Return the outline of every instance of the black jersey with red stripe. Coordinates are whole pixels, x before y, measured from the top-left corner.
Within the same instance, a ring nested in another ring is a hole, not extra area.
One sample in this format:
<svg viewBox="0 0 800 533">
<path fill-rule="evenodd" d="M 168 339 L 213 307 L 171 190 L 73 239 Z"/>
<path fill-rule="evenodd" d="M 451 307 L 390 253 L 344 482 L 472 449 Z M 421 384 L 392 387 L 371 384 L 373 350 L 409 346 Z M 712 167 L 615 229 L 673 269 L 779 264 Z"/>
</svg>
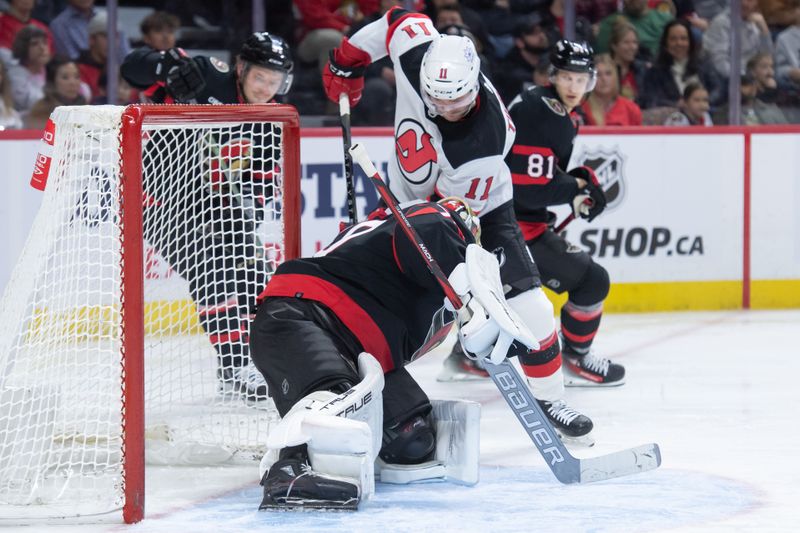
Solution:
<svg viewBox="0 0 800 533">
<path fill-rule="evenodd" d="M 126 56 L 120 68 L 120 72 L 123 78 L 135 88 L 143 90 L 146 96 L 154 103 L 172 103 L 176 101 L 168 93 L 165 85 L 166 73 L 157 71 L 163 53 L 146 46 L 132 51 Z M 214 57 L 198 56 L 192 56 L 197 65 L 206 84 L 204 88 L 195 98 L 190 101 L 179 103 L 222 104 L 234 104 L 245 103 L 240 93 L 234 67 Z"/>
<path fill-rule="evenodd" d="M 312 257 L 301 258 L 280 264 L 260 298 L 293 297 L 312 300 L 325 305 L 355 334 L 364 349 L 376 357 L 386 371 L 401 367 L 425 341 L 434 315 L 443 305 L 444 293 L 434 277 L 429 271 L 416 246 L 404 234 L 393 216 L 382 209 L 372 214 L 369 219 L 350 227 L 338 235 L 332 243 Z M 402 209 L 446 275 L 465 259 L 466 248 L 474 239 L 459 217 L 435 203 L 423 202 L 402 203 Z"/>
<path fill-rule="evenodd" d="M 534 86 L 524 91 L 511 102 L 509 112 L 517 129 L 515 142 L 506 159 L 512 175 L 515 212 L 526 240 L 535 238 L 546 230 L 548 219 L 547 207 L 571 202 L 578 191 L 576 179 L 566 173 L 577 132 L 577 128 L 553 87 Z"/>
</svg>

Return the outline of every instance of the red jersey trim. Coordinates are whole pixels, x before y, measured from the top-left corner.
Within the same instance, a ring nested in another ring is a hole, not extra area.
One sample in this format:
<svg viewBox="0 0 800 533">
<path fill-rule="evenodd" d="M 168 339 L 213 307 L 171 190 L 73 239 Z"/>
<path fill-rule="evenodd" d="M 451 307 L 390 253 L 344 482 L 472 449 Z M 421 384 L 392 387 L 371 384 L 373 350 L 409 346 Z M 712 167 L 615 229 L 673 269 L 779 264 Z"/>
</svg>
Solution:
<svg viewBox="0 0 800 533">
<path fill-rule="evenodd" d="M 385 373 L 395 368 L 388 342 L 380 329 L 367 312 L 348 295 L 338 287 L 322 279 L 312 276 L 300 274 L 280 274 L 274 276 L 259 297 L 259 301 L 270 296 L 297 297 L 318 302 L 329 308 L 337 317 L 356 337 L 364 349 L 378 360 Z"/>
<path fill-rule="evenodd" d="M 535 178 L 525 174 L 511 173 L 512 179 L 512 183 L 515 185 L 544 185 L 548 184 L 552 179 L 545 176 Z"/>
<path fill-rule="evenodd" d="M 545 232 L 547 228 L 547 224 L 543 222 L 532 222 L 518 221 L 518 224 L 523 234 L 524 240 L 527 241 L 534 239 L 538 237 Z"/>
</svg>

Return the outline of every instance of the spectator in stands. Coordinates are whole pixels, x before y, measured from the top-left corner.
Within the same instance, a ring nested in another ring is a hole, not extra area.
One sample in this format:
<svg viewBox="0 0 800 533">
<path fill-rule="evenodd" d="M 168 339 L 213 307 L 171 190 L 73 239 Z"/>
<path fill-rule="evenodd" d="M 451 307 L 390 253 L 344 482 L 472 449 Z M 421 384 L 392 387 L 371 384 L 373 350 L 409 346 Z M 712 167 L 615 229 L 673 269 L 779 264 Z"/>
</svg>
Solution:
<svg viewBox="0 0 800 533">
<path fill-rule="evenodd" d="M 758 98 L 758 84 L 755 79 L 749 74 L 745 74 L 741 76 L 741 124 L 746 125 L 785 124 L 788 122 L 783 112 L 775 103 L 765 102 Z M 718 110 L 715 116 L 715 121 L 720 124 L 729 124 L 729 111 L 727 105 Z"/>
<path fill-rule="evenodd" d="M 30 25 L 36 26 L 45 32 L 47 36 L 48 45 L 52 54 L 53 48 L 53 40 L 47 25 L 40 21 L 32 18 L 31 13 L 35 4 L 35 0 L 10 0 L 8 10 L 4 13 L 0 15 L 0 48 L 11 48 L 15 37 L 20 30 L 24 27 Z"/>
<path fill-rule="evenodd" d="M 730 0 L 694 0 L 695 10 L 698 15 L 703 18 L 710 21 L 722 12 L 730 8 Z"/>
<path fill-rule="evenodd" d="M 542 18 L 536 11 L 518 22 L 514 32 L 514 48 L 503 61 L 496 63 L 493 75 L 493 82 L 505 103 L 507 104 L 525 88 L 533 83 L 533 72 L 540 63 L 548 61 L 550 43 L 542 25 Z"/>
<path fill-rule="evenodd" d="M 758 0 L 759 8 L 772 32 L 776 34 L 794 23 L 793 4 L 793 0 Z"/>
<path fill-rule="evenodd" d="M 709 95 L 711 105 L 720 105 L 724 100 L 726 88 L 721 82 L 715 71 L 702 54 L 689 22 L 684 19 L 676 19 L 669 22 L 665 28 L 659 46 L 656 62 L 645 74 L 643 90 L 638 103 L 644 108 L 650 108 L 668 106 L 677 106 L 687 85 L 692 82 L 700 82 Z"/>
<path fill-rule="evenodd" d="M 676 11 L 674 16 L 677 18 L 684 19 L 688 22 L 695 31 L 697 37 L 699 37 L 708 27 L 710 21 L 697 13 L 694 0 L 674 0 Z"/>
<path fill-rule="evenodd" d="M 442 28 L 454 27 L 461 28 L 458 31 L 450 34 L 458 34 L 465 31 L 469 34 L 468 36 L 473 42 L 479 54 L 484 54 L 490 46 L 488 41 L 482 41 L 465 21 L 462 12 L 462 8 L 457 4 L 442 5 L 437 11 L 434 23 L 436 29 L 442 33 Z"/>
<path fill-rule="evenodd" d="M 552 0 L 548 8 L 543 13 L 543 26 L 548 35 L 548 40 L 553 43 L 563 38 L 565 29 L 564 24 L 565 9 L 563 0 Z M 588 19 L 580 15 L 576 14 L 575 21 L 575 34 L 573 40 L 592 44 L 594 41 L 594 35 L 592 26 Z"/>
<path fill-rule="evenodd" d="M 775 103 L 778 97 L 777 82 L 775 77 L 774 62 L 772 55 L 765 53 L 758 53 L 749 60 L 746 66 L 746 73 L 753 77 L 756 84 L 757 98 L 762 101 L 766 102 Z"/>
<path fill-rule="evenodd" d="M 9 129 L 17 129 L 22 127 L 22 121 L 18 112 L 14 109 L 10 81 L 7 75 L 7 71 L 4 63 L 0 61 L 0 130 Z"/>
<path fill-rule="evenodd" d="M 584 114 L 587 125 L 606 126 L 637 126 L 642 124 L 642 114 L 640 108 L 632 101 L 619 95 L 619 83 L 616 64 L 608 54 L 601 54 L 595 57 L 595 64 L 597 71 L 597 81 L 595 87 L 581 107 Z"/>
<path fill-rule="evenodd" d="M 489 37 L 488 22 L 484 20 L 484 13 L 468 7 L 465 2 L 458 0 L 430 0 L 424 12 L 436 23 L 437 28 L 458 22 L 449 22 L 442 20 L 441 26 L 438 22 L 439 11 L 458 11 L 462 21 L 461 25 L 469 29 L 474 37 L 474 42 L 480 43 L 487 54 L 493 54 L 493 46 Z M 504 0 L 489 2 L 485 0 L 479 0 L 471 4 L 483 6 L 490 3 L 493 9 L 488 12 L 490 16 L 499 13 L 493 8 L 499 4 L 507 4 Z M 500 13 L 501 18 L 507 20 L 503 23 L 508 26 L 510 16 L 507 5 Z M 540 3 L 546 0 L 525 0 L 529 2 Z"/>
<path fill-rule="evenodd" d="M 657 51 L 658 42 L 665 26 L 673 17 L 670 13 L 647 8 L 647 0 L 623 0 L 623 9 L 622 13 L 610 15 L 601 21 L 597 38 L 597 50 L 602 53 L 608 52 L 611 33 L 614 25 L 620 18 L 626 20 L 635 27 L 642 48 L 640 52 L 644 58 L 654 57 Z"/>
<path fill-rule="evenodd" d="M 638 101 L 639 94 L 643 87 L 645 73 L 649 65 L 636 57 L 639 47 L 639 41 L 634 27 L 623 19 L 619 19 L 612 29 L 609 44 L 610 54 L 617 67 L 621 95 L 633 101 Z"/>
<path fill-rule="evenodd" d="M 12 45 L 12 56 L 17 60 L 17 64 L 9 68 L 8 76 L 11 84 L 14 107 L 24 115 L 34 104 L 44 96 L 44 90 L 46 74 L 45 66 L 51 60 L 51 55 L 47 40 L 47 34 L 41 29 L 35 26 L 28 26 L 19 31 Z"/>
<path fill-rule="evenodd" d="M 296 55 L 302 62 L 315 64 L 321 70 L 325 66 L 330 51 L 341 43 L 343 36 L 348 34 L 352 25 L 373 12 L 377 9 L 377 4 L 368 0 L 359 0 L 355 2 L 347 2 L 340 0 L 295 0 L 294 4 L 300 16 L 301 27 L 306 32 L 298 41 Z"/>
<path fill-rule="evenodd" d="M 64 105 L 87 105 L 87 100 L 81 93 L 81 83 L 80 74 L 77 64 L 71 59 L 56 55 L 46 66 L 46 73 L 45 96 L 34 104 L 25 120 L 25 126 L 29 129 L 43 129 L 49 116 L 56 107 Z"/>
<path fill-rule="evenodd" d="M 162 11 L 154 11 L 142 20 L 140 27 L 143 42 L 152 49 L 161 51 L 165 51 L 175 47 L 177 30 L 180 26 L 180 21 L 175 15 Z"/>
<path fill-rule="evenodd" d="M 710 106 L 708 93 L 701 83 L 697 81 L 693 81 L 686 85 L 679 103 L 679 109 L 669 115 L 664 124 L 666 126 L 713 126 L 713 122 L 709 113 Z"/>
<path fill-rule="evenodd" d="M 584 17 L 593 25 L 599 24 L 602 20 L 618 11 L 618 0 L 575 0 L 575 5 L 576 17 Z"/>
<path fill-rule="evenodd" d="M 99 81 L 100 77 L 105 74 L 108 48 L 107 31 L 107 17 L 105 12 L 98 12 L 92 19 L 88 27 L 89 43 L 88 49 L 81 51 L 76 61 L 80 71 L 81 80 L 89 86 L 91 93 L 90 99 L 100 94 Z"/>
<path fill-rule="evenodd" d="M 68 6 L 49 24 L 55 41 L 56 53 L 76 60 L 82 50 L 88 49 L 89 42 L 88 27 L 91 20 L 98 12 L 94 5 L 94 0 L 68 0 Z M 128 41 L 123 32 L 119 32 L 119 58 L 121 62 L 130 51 Z"/>
<path fill-rule="evenodd" d="M 704 46 L 718 74 L 726 81 L 732 75 L 744 73 L 747 61 L 758 52 L 772 52 L 772 43 L 769 29 L 763 16 L 758 9 L 757 0 L 741 0 L 741 64 L 738 69 L 732 69 L 729 61 L 731 25 L 730 10 L 723 11 L 712 20 L 704 36 Z"/>
<path fill-rule="evenodd" d="M 777 78 L 778 86 L 783 90 L 790 91 L 796 94 L 800 89 L 800 0 L 793 0 L 793 24 L 778 35 L 775 44 L 775 61 L 777 69 Z"/>
<path fill-rule="evenodd" d="M 137 103 L 138 92 L 134 90 L 128 82 L 120 75 L 118 77 L 116 105 L 125 105 Z M 99 76 L 98 87 L 98 94 L 94 94 L 90 103 L 93 105 L 101 105 L 109 103 L 106 89 L 107 87 L 107 74 L 105 71 Z"/>
</svg>

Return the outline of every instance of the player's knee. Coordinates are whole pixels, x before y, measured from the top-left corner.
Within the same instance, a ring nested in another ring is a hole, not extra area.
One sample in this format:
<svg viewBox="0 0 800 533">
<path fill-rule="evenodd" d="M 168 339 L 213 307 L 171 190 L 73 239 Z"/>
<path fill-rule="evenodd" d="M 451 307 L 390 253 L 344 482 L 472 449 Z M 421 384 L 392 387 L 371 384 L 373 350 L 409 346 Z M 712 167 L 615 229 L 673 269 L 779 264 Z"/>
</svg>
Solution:
<svg viewBox="0 0 800 533">
<path fill-rule="evenodd" d="M 592 262 L 579 285 L 569 292 L 569 300 L 579 305 L 589 306 L 604 301 L 608 294 L 610 286 L 610 281 L 608 273 L 605 268 L 596 263 Z"/>
<path fill-rule="evenodd" d="M 385 463 L 400 464 L 418 464 L 432 459 L 435 453 L 436 445 L 436 439 L 435 430 L 428 415 L 414 414 L 396 426 L 384 430 L 383 444 L 379 456 Z"/>
</svg>

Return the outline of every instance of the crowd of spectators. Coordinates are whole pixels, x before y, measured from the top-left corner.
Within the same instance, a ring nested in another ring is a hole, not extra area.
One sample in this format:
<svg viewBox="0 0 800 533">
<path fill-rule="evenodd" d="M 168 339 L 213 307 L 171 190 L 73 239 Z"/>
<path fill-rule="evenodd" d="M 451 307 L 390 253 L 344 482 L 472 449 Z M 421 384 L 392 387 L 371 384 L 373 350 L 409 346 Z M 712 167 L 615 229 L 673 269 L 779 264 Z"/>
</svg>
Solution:
<svg viewBox="0 0 800 533">
<path fill-rule="evenodd" d="M 729 61 L 731 22 L 730 0 L 575 0 L 574 39 L 589 42 L 597 54 L 598 81 L 595 90 L 577 110 L 577 119 L 588 125 L 711 125 L 728 123 L 728 83 L 732 75 L 740 80 L 743 124 L 800 123 L 800 0 L 741 0 L 740 34 L 742 65 L 732 66 Z M 554 42 L 565 35 L 565 1 L 559 0 L 264 0 L 267 29 L 289 42 L 295 60 L 294 87 L 282 100 L 296 105 L 302 116 L 326 117 L 335 114 L 322 89 L 320 72 L 331 48 L 396 5 L 426 12 L 441 33 L 466 36 L 473 40 L 483 60 L 483 70 L 507 104 L 526 87 L 549 83 L 549 51 Z M 92 0 L 0 0 L 0 128 L 40 128 L 55 106 L 106 103 L 108 45 L 106 12 Z M 144 4 L 153 11 L 142 18 L 138 28 L 119 27 L 117 48 L 120 62 L 133 46 L 148 46 L 160 50 L 182 45 L 191 51 L 193 30 L 217 24 L 219 39 L 216 47 L 228 53 L 250 32 L 252 0 L 224 2 L 173 0 L 127 3 L 122 0 L 119 5 L 140 8 Z M 394 110 L 395 80 L 391 62 L 383 59 L 367 68 L 364 96 L 352 118 L 355 125 L 392 125 Z M 122 104 L 138 101 L 140 95 L 120 79 L 115 101 Z"/>
</svg>

